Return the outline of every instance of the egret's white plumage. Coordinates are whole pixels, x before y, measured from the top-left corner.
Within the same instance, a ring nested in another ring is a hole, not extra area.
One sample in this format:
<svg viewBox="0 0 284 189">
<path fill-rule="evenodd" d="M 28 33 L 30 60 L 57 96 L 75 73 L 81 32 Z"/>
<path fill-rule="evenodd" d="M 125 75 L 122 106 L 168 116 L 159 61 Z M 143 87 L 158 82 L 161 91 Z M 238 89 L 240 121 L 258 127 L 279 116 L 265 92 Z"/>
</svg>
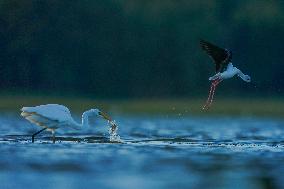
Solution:
<svg viewBox="0 0 284 189">
<path fill-rule="evenodd" d="M 91 109 L 87 111 L 85 111 L 82 115 L 82 123 L 77 123 L 72 117 L 70 112 L 68 108 L 62 105 L 54 104 L 45 104 L 47 105 L 42 105 L 31 107 L 24 107 L 20 110 L 22 111 L 21 116 L 33 123 L 43 128 L 42 130 L 37 133 L 36 132 L 33 136 L 32 141 L 34 141 L 34 136 L 40 132 L 46 129 L 52 132 L 53 134 L 54 141 L 55 141 L 55 137 L 54 137 L 56 129 L 65 127 L 75 129 L 80 129 L 89 125 L 88 120 L 89 116 L 99 116 L 103 118 L 112 123 L 113 123 L 110 118 L 109 116 L 97 109 Z"/>
</svg>

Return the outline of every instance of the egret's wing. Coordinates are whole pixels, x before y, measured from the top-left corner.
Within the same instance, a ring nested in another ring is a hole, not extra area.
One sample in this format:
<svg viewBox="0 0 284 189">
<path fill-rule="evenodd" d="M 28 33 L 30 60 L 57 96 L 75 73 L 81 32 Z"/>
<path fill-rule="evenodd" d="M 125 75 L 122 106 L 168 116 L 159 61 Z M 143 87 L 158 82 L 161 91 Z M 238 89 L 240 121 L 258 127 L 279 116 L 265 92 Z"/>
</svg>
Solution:
<svg viewBox="0 0 284 189">
<path fill-rule="evenodd" d="M 22 116 L 26 119 L 32 123 L 33 123 L 39 126 L 46 127 L 50 128 L 57 127 L 57 126 L 59 122 L 56 120 L 52 120 L 45 117 L 34 112 L 27 112 L 23 111 L 21 114 L 21 116 Z"/>
<path fill-rule="evenodd" d="M 200 40 L 200 44 L 202 49 L 212 58 L 215 64 L 216 68 L 216 72 L 220 72 L 224 70 L 227 66 L 230 61 L 231 63 L 232 55 L 231 51 L 221 48 L 206 41 L 202 40 Z"/>
<path fill-rule="evenodd" d="M 54 104 L 46 104 L 48 105 L 43 105 L 32 107 L 24 107 L 21 109 L 23 112 L 35 114 L 51 121 L 64 122 L 68 121 L 68 120 L 72 119 L 70 111 L 65 106 Z"/>
</svg>

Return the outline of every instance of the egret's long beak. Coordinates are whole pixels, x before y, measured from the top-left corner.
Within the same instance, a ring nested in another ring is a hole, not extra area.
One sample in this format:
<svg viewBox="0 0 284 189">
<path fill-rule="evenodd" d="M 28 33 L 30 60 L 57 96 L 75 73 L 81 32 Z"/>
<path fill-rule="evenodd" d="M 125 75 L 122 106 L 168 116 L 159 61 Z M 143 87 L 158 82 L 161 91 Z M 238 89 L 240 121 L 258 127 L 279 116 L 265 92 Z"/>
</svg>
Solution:
<svg viewBox="0 0 284 189">
<path fill-rule="evenodd" d="M 108 121 L 111 122 L 112 120 L 108 115 L 101 111 L 99 113 L 100 117 L 101 116 Z"/>
<path fill-rule="evenodd" d="M 99 114 L 101 116 L 108 121 L 111 125 L 111 131 L 112 133 L 115 132 L 116 128 L 117 130 L 117 125 L 116 124 L 108 115 L 103 112 L 100 111 Z"/>
</svg>

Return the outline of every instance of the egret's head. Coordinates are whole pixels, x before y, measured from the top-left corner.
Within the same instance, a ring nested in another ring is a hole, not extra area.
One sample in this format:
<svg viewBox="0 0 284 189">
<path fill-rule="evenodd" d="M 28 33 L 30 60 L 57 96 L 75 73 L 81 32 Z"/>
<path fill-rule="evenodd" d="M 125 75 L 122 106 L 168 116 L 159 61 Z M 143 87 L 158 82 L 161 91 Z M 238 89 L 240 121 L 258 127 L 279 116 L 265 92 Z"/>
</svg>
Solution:
<svg viewBox="0 0 284 189">
<path fill-rule="evenodd" d="M 100 116 L 100 110 L 98 109 L 91 109 L 87 111 L 89 112 L 88 113 L 96 116 Z"/>
<path fill-rule="evenodd" d="M 245 75 L 243 79 L 245 82 L 251 82 L 251 77 L 249 75 Z"/>
<path fill-rule="evenodd" d="M 98 109 L 91 109 L 86 112 L 90 115 L 92 115 L 99 116 L 107 120 L 108 121 L 112 121 L 110 117 L 106 114 Z"/>
</svg>

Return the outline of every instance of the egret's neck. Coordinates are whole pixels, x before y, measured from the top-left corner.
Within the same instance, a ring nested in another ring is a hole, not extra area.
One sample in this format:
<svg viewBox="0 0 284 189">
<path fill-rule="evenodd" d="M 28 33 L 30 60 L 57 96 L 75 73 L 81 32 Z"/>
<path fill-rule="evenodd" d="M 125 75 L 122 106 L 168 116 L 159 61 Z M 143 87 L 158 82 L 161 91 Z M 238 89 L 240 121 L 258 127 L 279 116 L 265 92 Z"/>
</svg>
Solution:
<svg viewBox="0 0 284 189">
<path fill-rule="evenodd" d="M 96 111 L 95 113 L 91 108 L 91 110 L 85 111 L 82 115 L 82 121 L 81 123 L 77 123 L 77 122 L 73 120 L 71 125 L 72 125 L 74 129 L 78 129 L 78 130 L 83 128 L 84 127 L 88 127 L 89 125 L 89 116 L 94 115 L 96 115 Z"/>
<path fill-rule="evenodd" d="M 89 126 L 89 119 L 90 113 L 91 112 L 87 111 L 83 113 L 82 116 L 82 126 L 85 127 Z"/>
</svg>

